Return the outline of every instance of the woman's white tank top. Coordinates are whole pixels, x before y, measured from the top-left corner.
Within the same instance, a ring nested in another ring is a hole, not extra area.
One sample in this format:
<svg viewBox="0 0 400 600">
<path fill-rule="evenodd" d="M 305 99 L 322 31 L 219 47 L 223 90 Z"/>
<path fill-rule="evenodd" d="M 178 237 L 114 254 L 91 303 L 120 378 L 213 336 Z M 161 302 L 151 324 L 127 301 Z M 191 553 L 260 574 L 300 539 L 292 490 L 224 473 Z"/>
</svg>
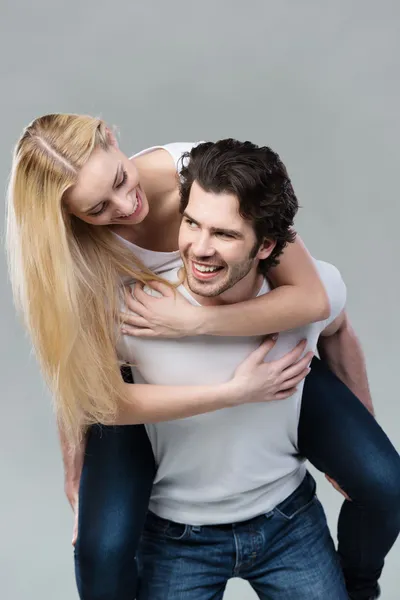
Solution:
<svg viewBox="0 0 400 600">
<path fill-rule="evenodd" d="M 166 271 L 181 267 L 182 263 L 179 250 L 171 252 L 162 252 L 149 250 L 141 247 L 119 236 L 118 236 L 132 251 L 135 256 L 152 271 L 157 274 L 161 274 Z M 169 144 L 162 146 L 154 146 L 146 149 L 132 156 L 133 159 L 158 149 L 163 149 L 167 151 L 173 159 L 178 173 L 180 173 L 183 165 L 182 156 L 184 153 L 189 151 L 200 142 L 194 143 L 178 142 Z"/>
</svg>

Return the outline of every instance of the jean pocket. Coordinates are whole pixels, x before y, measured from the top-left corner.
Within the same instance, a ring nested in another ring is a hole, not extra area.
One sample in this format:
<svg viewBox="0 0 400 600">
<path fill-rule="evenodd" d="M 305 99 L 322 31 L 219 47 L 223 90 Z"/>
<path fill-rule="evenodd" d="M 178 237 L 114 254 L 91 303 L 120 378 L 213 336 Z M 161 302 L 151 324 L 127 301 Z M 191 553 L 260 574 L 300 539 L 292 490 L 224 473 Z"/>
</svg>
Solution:
<svg viewBox="0 0 400 600">
<path fill-rule="evenodd" d="M 163 535 L 168 527 L 169 521 L 158 516 L 152 512 L 148 512 L 145 524 L 144 533 L 154 534 L 159 535 Z"/>
<path fill-rule="evenodd" d="M 177 541 L 183 540 L 187 538 L 190 530 L 190 526 L 188 525 L 177 523 L 170 521 L 165 533 L 166 538 Z"/>
<path fill-rule="evenodd" d="M 297 489 L 287 498 L 275 507 L 274 512 L 278 514 L 287 520 L 291 520 L 298 515 L 303 513 L 316 502 L 317 498 L 316 493 L 316 485 L 315 481 L 309 473 L 307 473 L 303 481 Z"/>
<path fill-rule="evenodd" d="M 152 513 L 148 513 L 145 527 L 144 534 L 163 537 L 173 540 L 180 540 L 185 538 L 189 530 L 189 526 L 187 525 L 176 523 L 160 517 Z"/>
</svg>

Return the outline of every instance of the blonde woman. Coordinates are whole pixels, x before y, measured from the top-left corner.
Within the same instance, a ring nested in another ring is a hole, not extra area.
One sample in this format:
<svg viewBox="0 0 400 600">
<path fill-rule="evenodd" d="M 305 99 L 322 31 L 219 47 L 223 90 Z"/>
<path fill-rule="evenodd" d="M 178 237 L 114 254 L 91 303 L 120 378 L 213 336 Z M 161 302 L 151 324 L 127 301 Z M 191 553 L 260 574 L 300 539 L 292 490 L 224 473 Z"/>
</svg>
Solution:
<svg viewBox="0 0 400 600">
<path fill-rule="evenodd" d="M 113 135 L 102 120 L 82 115 L 49 115 L 36 119 L 24 131 L 16 147 L 9 191 L 7 240 L 11 277 L 15 299 L 24 317 L 46 380 L 53 392 L 63 443 L 68 497 L 76 510 L 79 481 L 79 534 L 76 550 L 77 580 L 81 598 L 134 598 L 136 582 L 134 558 L 155 471 L 152 454 L 142 423 L 180 418 L 240 403 L 284 399 L 304 377 L 309 356 L 299 360 L 304 348 L 300 347 L 276 363 L 263 363 L 264 355 L 272 345 L 271 341 L 241 365 L 230 382 L 217 386 L 187 386 L 183 387 L 131 385 L 122 382 L 116 349 L 119 307 L 123 297 L 123 282 L 132 277 L 144 283 L 155 281 L 162 291 L 161 273 L 180 260 L 176 247 L 179 227 L 179 180 L 177 173 L 182 153 L 193 146 L 187 143 L 151 148 L 129 159 L 121 152 Z M 193 309 L 183 299 L 166 294 L 157 311 L 153 305 L 126 320 L 124 331 L 138 335 L 245 335 L 268 334 L 326 318 L 329 313 L 326 296 L 311 259 L 300 240 L 290 230 L 294 214 L 288 217 L 286 247 L 270 277 L 277 289 L 265 296 L 228 307 Z M 392 498 L 374 470 L 349 474 L 330 453 L 317 465 L 340 481 L 343 488 L 356 490 L 352 477 L 375 484 L 380 507 L 387 509 Z M 391 446 L 385 468 L 398 469 L 397 455 L 372 417 L 367 427 L 360 422 L 359 438 L 372 437 L 377 446 Z M 384 539 L 367 570 L 375 589 L 383 557 L 394 540 L 394 528 L 385 524 Z M 319 397 L 331 405 L 332 374 L 316 368 Z M 359 555 L 343 542 L 349 575 L 360 576 Z M 334 393 L 345 397 L 351 393 L 336 379 Z M 352 537 L 355 519 L 363 515 L 355 514 L 342 539 Z M 370 556 L 373 550 L 369 532 L 362 539 Z M 279 202 L 279 195 L 291 192 L 279 187 L 270 191 Z M 98 427 L 95 423 L 129 425 L 124 427 Z M 147 304 L 144 297 L 139 294 L 135 306 Z M 339 436 L 341 419 L 335 421 Z"/>
</svg>

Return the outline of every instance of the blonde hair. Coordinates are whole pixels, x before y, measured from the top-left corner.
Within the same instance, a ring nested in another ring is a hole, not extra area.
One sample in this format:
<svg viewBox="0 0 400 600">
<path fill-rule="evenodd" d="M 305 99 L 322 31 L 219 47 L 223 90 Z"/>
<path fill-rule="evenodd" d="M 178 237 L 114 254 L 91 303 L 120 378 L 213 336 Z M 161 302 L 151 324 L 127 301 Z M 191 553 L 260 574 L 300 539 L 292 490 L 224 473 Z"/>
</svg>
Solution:
<svg viewBox="0 0 400 600">
<path fill-rule="evenodd" d="M 8 192 L 7 213 L 7 248 L 9 269 L 15 303 L 22 315 L 31 337 L 44 376 L 54 396 L 56 413 L 64 434 L 73 446 L 79 441 L 84 427 L 94 423 L 111 424 L 115 418 L 119 403 L 124 399 L 123 386 L 116 350 L 117 336 L 116 320 L 119 312 L 123 277 L 128 277 L 147 282 L 158 278 L 134 257 L 129 249 L 106 227 L 90 225 L 67 213 L 63 205 L 63 194 L 77 182 L 77 175 L 95 148 L 109 149 L 110 143 L 105 122 L 100 119 L 82 115 L 50 114 L 34 120 L 24 131 L 15 148 Z"/>
</svg>

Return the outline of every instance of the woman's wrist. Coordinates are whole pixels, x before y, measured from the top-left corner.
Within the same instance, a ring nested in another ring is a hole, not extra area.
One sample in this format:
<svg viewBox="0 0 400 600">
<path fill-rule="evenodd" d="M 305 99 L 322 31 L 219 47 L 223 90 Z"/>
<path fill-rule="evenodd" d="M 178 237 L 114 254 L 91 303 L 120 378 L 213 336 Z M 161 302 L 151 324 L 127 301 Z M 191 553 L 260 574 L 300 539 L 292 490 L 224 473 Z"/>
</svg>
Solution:
<svg viewBox="0 0 400 600">
<path fill-rule="evenodd" d="M 242 399 L 245 393 L 237 378 L 234 378 L 220 385 L 220 392 L 222 396 L 225 408 L 228 408 L 237 406 L 242 403 Z"/>
<path fill-rule="evenodd" d="M 207 312 L 203 306 L 197 306 L 193 312 L 193 319 L 191 322 L 191 330 L 190 335 L 204 335 L 208 333 L 207 331 L 206 324 Z"/>
</svg>

